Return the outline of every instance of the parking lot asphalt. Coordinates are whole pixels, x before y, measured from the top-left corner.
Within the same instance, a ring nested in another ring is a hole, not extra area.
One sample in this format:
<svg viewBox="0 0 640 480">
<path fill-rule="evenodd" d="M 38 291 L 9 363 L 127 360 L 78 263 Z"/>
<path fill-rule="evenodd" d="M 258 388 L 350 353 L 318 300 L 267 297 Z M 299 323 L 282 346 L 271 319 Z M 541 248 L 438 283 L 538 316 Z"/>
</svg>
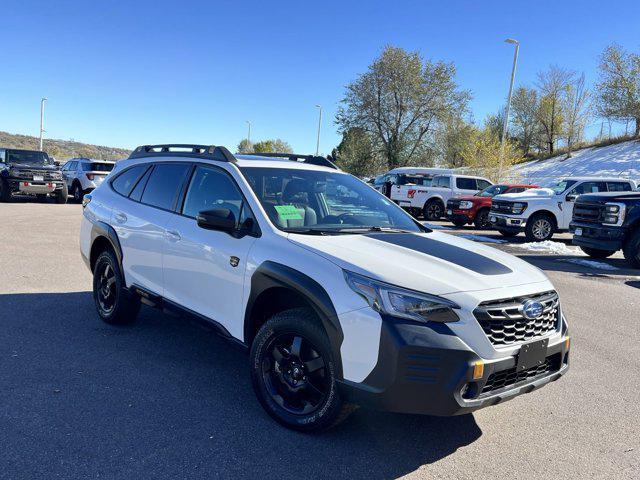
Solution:
<svg viewBox="0 0 640 480">
<path fill-rule="evenodd" d="M 612 269 L 565 261 L 573 255 L 538 253 L 506 243 L 487 243 L 516 254 L 547 271 L 559 292 L 572 337 L 571 369 L 564 378 L 538 391 L 470 415 L 442 418 L 381 413 L 360 409 L 339 427 L 317 436 L 291 432 L 275 424 L 262 410 L 251 391 L 246 353 L 211 333 L 182 319 L 143 306 L 138 322 L 128 327 L 111 327 L 97 319 L 91 297 L 91 276 L 80 258 L 78 243 L 81 206 L 28 203 L 0 204 L 0 479 L 67 478 L 368 478 L 545 478 L 640 478 L 640 328 L 640 271 L 627 269 L 619 256 L 605 261 Z M 501 240 L 499 234 L 468 229 L 446 232 Z"/>
</svg>

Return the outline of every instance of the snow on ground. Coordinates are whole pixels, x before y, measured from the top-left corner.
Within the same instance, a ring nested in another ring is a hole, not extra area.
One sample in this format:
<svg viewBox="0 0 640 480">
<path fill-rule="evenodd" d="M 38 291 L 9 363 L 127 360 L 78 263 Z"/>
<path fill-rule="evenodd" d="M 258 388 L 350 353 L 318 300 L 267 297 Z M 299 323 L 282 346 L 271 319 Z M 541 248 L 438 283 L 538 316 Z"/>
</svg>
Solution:
<svg viewBox="0 0 640 480">
<path fill-rule="evenodd" d="M 539 160 L 516 165 L 511 170 L 510 175 L 515 180 L 542 185 L 547 185 L 558 180 L 563 177 L 572 176 L 591 176 L 624 177 L 640 181 L 640 141 L 629 141 L 621 143 L 598 148 L 596 147 L 586 148 L 572 153 L 572 158 L 566 159 L 566 153 L 546 160 Z"/>
<path fill-rule="evenodd" d="M 562 259 L 564 262 L 576 264 L 602 270 L 606 270 L 611 271 L 618 270 L 618 267 L 616 267 L 607 263 L 598 261 L 584 259 L 578 258 L 572 259 Z"/>
<path fill-rule="evenodd" d="M 488 243 L 501 244 L 507 243 L 507 241 L 505 240 L 488 237 L 480 235 L 468 234 L 459 234 L 456 236 L 470 240 L 478 242 Z"/>
<path fill-rule="evenodd" d="M 556 242 L 549 240 L 541 242 L 517 243 L 512 244 L 513 247 L 521 248 L 529 251 L 559 255 L 584 256 L 584 252 L 577 247 L 567 245 L 561 242 Z"/>
</svg>

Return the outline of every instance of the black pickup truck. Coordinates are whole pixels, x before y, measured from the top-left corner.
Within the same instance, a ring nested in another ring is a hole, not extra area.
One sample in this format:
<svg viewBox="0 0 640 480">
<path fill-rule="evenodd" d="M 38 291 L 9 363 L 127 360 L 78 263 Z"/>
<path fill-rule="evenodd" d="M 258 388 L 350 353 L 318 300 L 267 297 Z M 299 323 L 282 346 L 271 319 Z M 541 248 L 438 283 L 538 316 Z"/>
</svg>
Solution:
<svg viewBox="0 0 640 480">
<path fill-rule="evenodd" d="M 609 192 L 596 194 L 584 194 L 579 196 L 574 205 L 572 221 L 570 225 L 570 230 L 573 234 L 573 243 L 578 246 L 588 255 L 594 258 L 605 258 L 622 249 L 625 258 L 632 267 L 640 268 L 640 192 Z"/>
<path fill-rule="evenodd" d="M 23 150 L 0 147 L 0 202 L 9 202 L 14 194 L 29 195 L 35 195 L 38 199 L 45 200 L 48 196 L 53 197 L 56 203 L 66 203 L 68 194 L 67 186 L 63 179 L 60 167 L 55 165 L 46 152 L 33 150 Z"/>
</svg>

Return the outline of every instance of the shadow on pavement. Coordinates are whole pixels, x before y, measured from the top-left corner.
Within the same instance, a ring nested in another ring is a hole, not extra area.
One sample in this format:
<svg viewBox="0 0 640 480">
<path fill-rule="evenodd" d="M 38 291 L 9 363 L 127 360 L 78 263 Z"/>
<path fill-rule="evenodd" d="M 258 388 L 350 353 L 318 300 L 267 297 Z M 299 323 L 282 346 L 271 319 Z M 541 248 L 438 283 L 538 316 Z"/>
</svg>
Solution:
<svg viewBox="0 0 640 480">
<path fill-rule="evenodd" d="M 624 259 L 611 258 L 605 259 L 591 259 L 587 257 L 563 255 L 518 255 L 518 257 L 546 271 L 554 271 L 572 273 L 578 274 L 583 277 L 622 277 L 640 275 L 640 271 L 635 269 L 630 268 Z M 576 260 L 584 260 L 610 266 L 611 268 L 597 268 L 587 264 L 573 263 Z"/>
<path fill-rule="evenodd" d="M 186 478 L 223 477 L 310 478 L 342 477 L 378 479 L 399 477 L 447 456 L 483 435 L 472 415 L 442 418 L 390 414 L 359 410 L 342 425 L 321 435 L 296 434 L 277 425 L 262 410 L 251 391 L 246 354 L 232 344 L 189 322 L 143 306 L 138 322 L 128 327 L 112 327 L 101 322 L 95 313 L 90 292 L 0 295 L 0 432 L 0 462 L 7 477 L 122 478 Z"/>
</svg>

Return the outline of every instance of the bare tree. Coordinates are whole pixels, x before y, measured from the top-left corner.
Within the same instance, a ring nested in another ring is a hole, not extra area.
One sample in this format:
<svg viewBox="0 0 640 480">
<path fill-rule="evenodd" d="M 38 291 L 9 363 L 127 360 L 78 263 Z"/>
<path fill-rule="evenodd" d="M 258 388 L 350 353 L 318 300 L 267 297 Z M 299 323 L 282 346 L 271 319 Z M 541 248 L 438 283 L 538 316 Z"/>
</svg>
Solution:
<svg viewBox="0 0 640 480">
<path fill-rule="evenodd" d="M 635 123 L 635 137 L 640 137 L 640 54 L 626 52 L 619 45 L 613 44 L 606 48 L 601 56 L 599 65 L 600 77 L 596 87 L 597 94 L 596 101 L 597 110 L 600 115 L 606 118 L 624 122 L 632 119 Z"/>
<path fill-rule="evenodd" d="M 531 149 L 535 144 L 537 136 L 540 130 L 540 125 L 538 119 L 539 100 L 537 90 L 520 85 L 514 92 L 512 99 L 512 115 L 511 119 L 513 135 L 519 144 L 525 156 L 529 154 Z"/>
<path fill-rule="evenodd" d="M 571 152 L 574 144 L 582 140 L 584 132 L 590 113 L 590 92 L 585 87 L 585 76 L 583 72 L 575 81 L 568 85 L 564 97 L 564 104 L 563 109 L 565 113 L 565 135 L 568 150 L 567 154 L 567 158 L 571 158 Z"/>
<path fill-rule="evenodd" d="M 382 154 L 390 168 L 411 163 L 417 158 L 426 154 L 425 144 L 433 134 L 436 125 L 454 112 L 464 111 L 470 97 L 469 92 L 459 90 L 454 80 L 455 65 L 442 62 L 423 61 L 419 53 L 406 51 L 400 48 L 388 46 L 370 66 L 368 70 L 347 86 L 342 106 L 339 110 L 336 120 L 342 134 L 351 128 L 360 128 L 369 134 L 375 146 Z"/>
<path fill-rule="evenodd" d="M 537 84 L 540 94 L 540 100 L 537 112 L 538 120 L 541 126 L 541 130 L 548 153 L 553 154 L 557 139 L 562 135 L 565 124 L 565 113 L 563 109 L 563 98 L 569 85 L 573 82 L 575 76 L 574 72 L 563 69 L 557 66 L 551 66 L 546 70 L 537 74 L 538 79 Z"/>
</svg>

